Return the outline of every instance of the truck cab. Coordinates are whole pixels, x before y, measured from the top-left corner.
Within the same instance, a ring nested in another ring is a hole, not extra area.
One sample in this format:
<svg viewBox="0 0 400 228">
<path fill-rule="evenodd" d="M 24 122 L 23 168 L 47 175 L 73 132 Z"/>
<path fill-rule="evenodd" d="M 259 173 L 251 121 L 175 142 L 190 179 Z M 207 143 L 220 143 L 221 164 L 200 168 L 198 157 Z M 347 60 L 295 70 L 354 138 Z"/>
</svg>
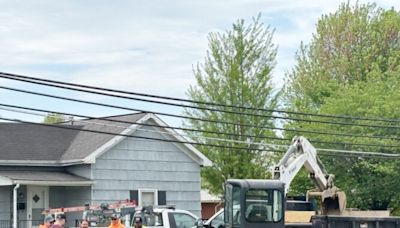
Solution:
<svg viewBox="0 0 400 228">
<path fill-rule="evenodd" d="M 226 181 L 225 190 L 225 197 L 224 218 L 225 228 L 263 228 L 267 227 L 274 228 L 281 228 L 285 227 L 284 222 L 285 201 L 284 190 L 284 183 L 278 180 L 260 180 L 248 179 L 244 180 L 234 179 L 230 179 Z"/>
</svg>

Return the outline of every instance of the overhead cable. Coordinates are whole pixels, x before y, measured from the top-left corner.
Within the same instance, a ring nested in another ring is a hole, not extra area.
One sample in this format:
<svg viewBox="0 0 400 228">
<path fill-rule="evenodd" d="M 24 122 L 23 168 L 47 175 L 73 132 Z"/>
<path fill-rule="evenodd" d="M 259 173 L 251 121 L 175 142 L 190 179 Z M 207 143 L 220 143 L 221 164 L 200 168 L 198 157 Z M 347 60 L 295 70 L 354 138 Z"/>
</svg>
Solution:
<svg viewBox="0 0 400 228">
<path fill-rule="evenodd" d="M 37 92 L 30 91 L 13 88 L 10 87 L 0 86 L 0 89 L 4 89 L 13 91 L 35 95 L 65 100 L 82 103 L 100 106 L 126 110 L 138 112 L 142 112 L 153 113 L 159 115 L 167 116 L 171 117 L 188 119 L 193 120 L 213 123 L 222 124 L 226 124 L 236 126 L 248 127 L 261 129 L 282 130 L 292 132 L 308 133 L 312 134 L 333 135 L 347 137 L 369 138 L 382 139 L 400 140 L 400 138 L 394 137 L 390 137 L 378 135 L 362 135 L 350 134 L 331 132 L 326 132 L 306 130 L 282 128 L 276 127 L 260 126 L 248 124 L 241 124 L 225 121 L 217 121 L 206 119 L 185 116 L 167 113 L 150 111 L 141 109 L 135 109 L 133 108 L 114 105 L 77 99 L 59 96 Z"/>
<path fill-rule="evenodd" d="M 245 112 L 233 111 L 210 108 L 181 104 L 159 101 L 127 96 L 106 93 L 90 90 L 75 88 L 74 87 L 79 87 L 110 92 L 134 95 L 139 96 L 144 96 L 162 99 L 181 101 L 196 103 L 204 103 L 208 105 L 233 108 L 244 109 L 282 113 L 288 113 L 295 114 L 288 111 L 269 109 L 252 108 L 239 106 L 227 105 L 205 102 L 197 102 L 192 100 L 173 98 L 147 94 L 124 91 L 85 85 L 58 81 L 46 79 L 25 76 L 0 72 L 0 77 L 3 78 L 37 84 L 82 92 L 114 97 L 133 100 L 175 106 L 179 107 L 221 112 L 233 114 L 280 119 L 291 120 L 295 121 L 320 123 L 337 125 L 358 126 L 376 128 L 400 129 L 400 126 L 389 126 L 365 124 L 341 122 L 306 119 L 299 118 L 271 115 L 257 114 Z M 393 123 L 394 122 L 400 122 L 400 120 L 377 118 L 369 118 L 349 116 L 345 119 L 358 120 L 380 121 Z M 301 114 L 307 116 L 317 116 L 321 117 L 321 114 L 317 114 L 296 112 L 297 115 Z M 341 116 L 329 115 L 332 118 L 345 118 Z M 69 87 L 57 85 L 58 84 L 73 86 L 73 87 Z M 323 117 L 329 117 L 327 115 L 323 115 Z M 49 82 L 51 83 L 44 83 Z"/>
<path fill-rule="evenodd" d="M 39 112 L 48 113 L 52 113 L 59 114 L 67 116 L 84 118 L 91 119 L 96 119 L 119 123 L 124 123 L 133 124 L 132 122 L 119 120 L 110 119 L 106 117 L 96 117 L 78 114 L 72 113 L 62 112 L 51 110 L 39 109 L 13 105 L 0 103 L 0 106 L 3 106 L 1 109 L 9 111 L 35 115 L 34 113 L 19 110 L 15 110 L 15 109 L 20 109 Z M 291 139 L 282 138 L 265 136 L 243 135 L 221 132 L 209 131 L 196 129 L 186 128 L 167 126 L 163 126 L 164 128 L 187 131 L 207 133 L 221 135 L 235 136 L 239 136 L 247 138 L 253 138 L 274 140 L 287 141 L 291 141 Z M 367 144 L 344 142 L 336 142 L 315 140 L 309 139 L 313 143 L 339 145 L 368 147 L 391 148 L 397 148 L 400 146 L 390 145 L 371 144 Z M 138 125 L 154 127 L 158 127 L 158 125 L 143 123 L 133 123 Z M 9 109 L 3 107 L 14 108 L 14 109 Z M 46 115 L 38 114 L 40 116 L 44 116 Z"/>
<path fill-rule="evenodd" d="M 198 101 L 194 100 L 178 98 L 149 94 L 127 91 L 106 88 L 80 84 L 74 83 L 69 83 L 60 81 L 41 78 L 35 77 L 26 76 L 18 74 L 13 74 L 4 72 L 0 72 L 0 75 L 13 76 L 11 77 L 20 78 L 48 82 L 86 88 L 100 90 L 125 94 L 141 96 L 169 100 L 179 101 L 199 104 L 215 106 L 233 108 L 246 109 L 256 111 L 262 111 L 282 113 L 299 115 L 310 116 L 324 117 L 331 118 L 339 118 L 344 119 L 361 120 L 378 121 L 387 122 L 400 122 L 400 119 L 375 118 L 371 117 L 362 117 L 342 115 L 324 114 L 309 113 L 289 111 L 269 109 L 249 107 L 245 106 L 241 106 L 222 104 L 211 102 Z"/>
<path fill-rule="evenodd" d="M 40 112 L 51 113 L 59 114 L 73 117 L 77 117 L 91 119 L 96 119 L 103 120 L 120 123 L 125 123 L 132 124 L 134 123 L 127 121 L 117 120 L 113 120 L 106 117 L 97 117 L 78 114 L 49 110 L 33 108 L 26 107 L 14 105 L 0 103 L 0 106 L 27 110 Z M 274 140 L 289 141 L 291 141 L 291 139 L 279 138 L 277 137 L 261 136 L 242 134 L 238 134 L 222 132 L 203 130 L 189 128 L 177 127 L 168 126 L 164 126 L 164 128 L 167 128 L 177 130 L 197 132 L 215 134 L 220 135 L 235 136 L 239 136 L 249 138 L 254 138 Z M 145 123 L 135 123 L 133 124 L 140 125 L 145 126 L 158 127 L 158 125 Z M 8 109 L 4 108 L 0 108 L 1 109 L 16 112 L 16 110 Z M 31 112 L 26 112 L 27 115 Z M 343 143 L 336 143 L 338 144 L 342 144 Z M 383 146 L 381 145 L 375 145 L 378 146 Z M 324 143 L 328 143 L 330 142 L 326 142 Z"/>
<path fill-rule="evenodd" d="M 214 141 L 234 143 L 239 143 L 249 145 L 256 145 L 265 147 L 269 147 L 273 149 L 273 147 L 286 147 L 288 146 L 277 144 L 273 144 L 261 142 L 247 141 L 228 139 L 211 137 L 203 136 L 191 136 L 194 138 L 201 139 L 205 139 Z M 113 124 L 109 124 L 96 122 L 92 121 L 95 119 L 107 121 L 112 122 L 118 122 L 127 123 L 133 125 L 145 125 L 147 124 L 138 123 L 134 122 L 134 123 L 127 121 L 119 121 L 111 119 L 103 118 L 92 118 L 89 120 L 77 120 L 78 122 L 104 126 L 120 128 L 125 129 L 133 129 L 131 126 L 127 127 Z M 167 133 L 162 131 L 142 129 L 138 128 L 135 130 L 141 131 L 172 135 L 175 136 L 181 136 L 190 137 L 186 134 L 181 134 L 174 131 L 173 133 L 169 132 Z M 28 111 L 23 111 L 12 109 L 4 108 L 0 107 L 0 109 L 8 111 L 26 114 L 44 117 L 48 116 L 44 114 L 40 114 Z M 341 150 L 329 149 L 318 149 L 324 151 L 339 151 Z M 163 126 L 163 128 L 174 129 L 167 126 Z M 151 125 L 149 126 L 160 127 L 159 125 Z M 77 117 L 77 115 L 69 115 L 73 116 Z M 1 103 L 0 106 L 4 106 Z M 62 114 L 61 112 L 56 114 Z M 397 146 L 391 146 L 397 148 Z M 50 113 L 52 112 L 47 112 Z"/>
<path fill-rule="evenodd" d="M 281 153 L 286 152 L 281 150 L 263 149 L 243 147 L 237 147 L 221 145 L 214 144 L 202 143 L 187 141 L 173 140 L 156 138 L 131 135 L 116 133 L 112 133 L 103 131 L 84 129 L 78 129 L 74 127 L 66 125 L 56 124 L 49 124 L 39 123 L 9 118 L 0 117 L 0 120 L 4 120 L 8 121 L 35 125 L 48 127 L 59 128 L 70 130 L 87 132 L 104 134 L 134 138 L 159 141 L 179 143 L 197 145 L 204 146 L 219 147 L 224 148 L 246 150 L 270 152 L 279 152 Z M 329 149 L 325 149 L 315 148 L 319 151 L 324 152 L 329 152 L 329 151 L 337 153 L 342 153 L 343 156 L 346 156 L 347 154 L 358 155 L 357 157 L 362 157 L 385 158 L 395 158 L 400 157 L 400 154 L 392 154 L 372 152 L 356 151 L 352 151 Z M 284 145 L 282 145 L 275 145 L 280 147 Z M 334 156 L 331 153 L 330 156 Z"/>
</svg>

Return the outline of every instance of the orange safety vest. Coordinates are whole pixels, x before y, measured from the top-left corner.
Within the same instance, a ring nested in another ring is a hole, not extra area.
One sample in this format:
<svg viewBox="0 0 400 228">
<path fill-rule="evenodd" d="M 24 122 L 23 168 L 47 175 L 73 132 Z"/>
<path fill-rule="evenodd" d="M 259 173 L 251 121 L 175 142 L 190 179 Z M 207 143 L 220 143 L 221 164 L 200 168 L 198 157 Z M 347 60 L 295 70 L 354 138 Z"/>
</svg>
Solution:
<svg viewBox="0 0 400 228">
<path fill-rule="evenodd" d="M 119 220 L 118 223 L 114 225 L 114 224 L 111 223 L 108 227 L 109 228 L 125 228 L 125 227 Z"/>
</svg>

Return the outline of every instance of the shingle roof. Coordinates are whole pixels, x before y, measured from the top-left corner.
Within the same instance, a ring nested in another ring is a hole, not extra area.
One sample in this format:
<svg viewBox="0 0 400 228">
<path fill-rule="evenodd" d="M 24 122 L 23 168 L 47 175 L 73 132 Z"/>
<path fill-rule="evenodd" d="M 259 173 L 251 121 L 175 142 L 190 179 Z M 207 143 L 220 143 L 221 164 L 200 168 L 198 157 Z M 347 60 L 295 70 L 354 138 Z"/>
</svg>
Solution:
<svg viewBox="0 0 400 228">
<path fill-rule="evenodd" d="M 17 123 L 0 123 L 0 165 L 24 165 L 47 166 L 61 166 L 95 162 L 95 158 L 108 149 L 113 143 L 117 143 L 124 138 L 117 138 L 115 134 L 127 133 L 129 127 L 140 121 L 146 121 L 151 118 L 161 127 L 166 127 L 167 125 L 154 115 L 147 113 L 132 114 L 99 118 L 72 121 L 53 125 L 54 127 L 41 125 Z M 199 151 L 190 144 L 184 144 L 188 150 L 184 152 L 189 154 L 195 162 L 203 166 L 211 166 L 212 162 Z M 86 130 L 106 132 L 111 134 L 105 134 L 83 131 Z M 60 126 L 67 126 L 74 130 L 59 128 Z M 172 132 L 174 137 L 178 140 L 184 140 L 177 136 Z M 124 122 L 115 122 L 115 120 Z"/>
<path fill-rule="evenodd" d="M 80 159 L 84 158 L 104 144 L 113 138 L 116 135 L 106 134 L 101 134 L 83 131 L 79 131 L 77 136 L 71 141 L 70 145 L 61 158 L 63 160 L 76 159 Z M 99 131 L 113 133 L 120 133 L 140 119 L 146 115 L 146 113 L 141 113 L 139 114 L 135 114 L 119 116 L 108 117 L 106 118 L 110 120 L 95 119 L 91 119 L 83 121 L 75 121 L 74 126 L 76 125 L 81 126 L 81 129 Z M 116 120 L 126 122 L 130 123 L 113 122 L 113 120 Z"/>
<path fill-rule="evenodd" d="M 11 123 L 0 123 L 0 160 L 58 160 L 69 147 L 71 143 L 80 131 L 76 131 L 29 124 Z M 75 129 L 79 129 L 83 126 L 74 126 Z"/>
<path fill-rule="evenodd" d="M 115 135 L 106 134 L 102 134 L 80 131 L 79 130 L 83 129 L 108 132 L 113 133 L 120 133 L 126 130 L 122 127 L 128 127 L 146 115 L 146 113 L 139 113 L 126 115 L 105 117 L 111 121 L 96 119 L 87 119 L 83 121 L 73 121 L 73 125 L 70 123 L 64 123 L 77 130 L 72 130 L 38 125 L 17 123 L 0 123 L 0 160 L 19 161 L 24 160 L 53 161 L 81 159 L 87 156 L 102 145 L 112 139 Z M 124 123 L 112 122 L 111 120 L 127 121 L 131 123 Z"/>
</svg>

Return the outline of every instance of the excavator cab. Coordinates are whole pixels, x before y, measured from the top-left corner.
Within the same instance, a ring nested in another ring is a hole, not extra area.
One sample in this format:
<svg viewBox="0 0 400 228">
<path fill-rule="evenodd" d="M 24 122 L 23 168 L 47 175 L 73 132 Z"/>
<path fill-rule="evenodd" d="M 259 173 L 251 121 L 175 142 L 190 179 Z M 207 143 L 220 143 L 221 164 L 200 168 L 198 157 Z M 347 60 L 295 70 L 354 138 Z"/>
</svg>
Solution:
<svg viewBox="0 0 400 228">
<path fill-rule="evenodd" d="M 228 179 L 225 185 L 225 199 L 224 218 L 225 228 L 284 228 L 284 214 L 285 208 L 284 183 L 278 180 L 257 180 L 249 179 L 245 180 L 233 179 Z"/>
</svg>

